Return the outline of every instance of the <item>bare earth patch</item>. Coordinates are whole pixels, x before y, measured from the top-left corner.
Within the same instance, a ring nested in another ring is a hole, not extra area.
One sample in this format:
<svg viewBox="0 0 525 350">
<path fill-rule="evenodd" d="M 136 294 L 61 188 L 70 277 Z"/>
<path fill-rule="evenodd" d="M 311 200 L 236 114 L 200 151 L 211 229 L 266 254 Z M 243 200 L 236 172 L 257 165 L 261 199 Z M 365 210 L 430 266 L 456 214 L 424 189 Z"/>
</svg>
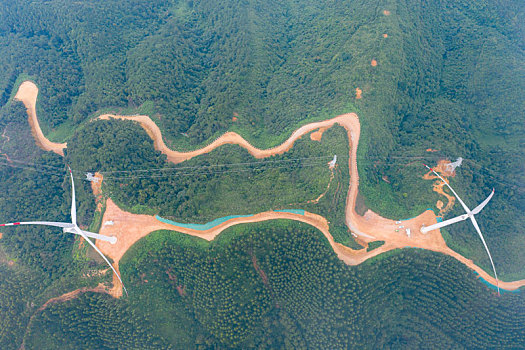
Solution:
<svg viewBox="0 0 525 350">
<path fill-rule="evenodd" d="M 36 111 L 36 103 L 38 92 L 38 88 L 33 82 L 25 81 L 20 86 L 15 97 L 15 98 L 23 103 L 27 109 L 28 118 L 32 133 L 38 146 L 46 151 L 52 151 L 64 157 L 64 150 L 68 144 L 64 143 L 55 143 L 48 140 L 43 134 L 38 121 Z"/>
<path fill-rule="evenodd" d="M 96 196 L 94 197 L 99 197 L 102 193 L 101 187 L 103 179 L 103 175 L 97 172 L 94 175 L 94 179 L 95 177 L 96 181 L 91 181 L 91 186 L 93 193 Z"/>
<path fill-rule="evenodd" d="M 377 61 L 374 59 L 372 59 L 371 64 L 371 66 L 375 67 L 376 65 L 377 67 Z"/>
<path fill-rule="evenodd" d="M 384 33 L 383 36 L 383 38 L 388 38 L 388 34 Z"/>
<path fill-rule="evenodd" d="M 327 128 L 320 128 L 319 130 L 315 131 L 310 134 L 310 139 L 314 141 L 321 141 L 322 137 L 323 134 L 326 129 Z"/>
<path fill-rule="evenodd" d="M 452 195 L 449 194 L 444 191 L 445 183 L 442 181 L 430 171 L 423 176 L 423 179 L 430 180 L 436 180 L 433 185 L 433 191 L 434 191 L 446 197 L 447 199 L 447 204 L 444 208 L 442 203 L 444 202 L 438 201 L 437 206 L 440 211 L 439 216 L 442 217 L 449 211 L 450 211 L 455 203 L 456 198 Z M 433 169 L 438 172 L 448 181 L 447 177 L 455 177 L 455 171 L 450 172 L 446 166 L 451 163 L 447 160 L 440 160 L 437 165 Z M 441 202 L 441 208 L 438 206 L 440 202 Z"/>
<path fill-rule="evenodd" d="M 383 13 L 385 16 L 388 16 L 392 13 L 388 10 L 384 10 Z"/>
<path fill-rule="evenodd" d="M 356 90 L 356 93 L 355 98 L 357 99 L 361 99 L 362 97 L 362 90 L 360 88 L 356 88 L 355 92 Z"/>
</svg>

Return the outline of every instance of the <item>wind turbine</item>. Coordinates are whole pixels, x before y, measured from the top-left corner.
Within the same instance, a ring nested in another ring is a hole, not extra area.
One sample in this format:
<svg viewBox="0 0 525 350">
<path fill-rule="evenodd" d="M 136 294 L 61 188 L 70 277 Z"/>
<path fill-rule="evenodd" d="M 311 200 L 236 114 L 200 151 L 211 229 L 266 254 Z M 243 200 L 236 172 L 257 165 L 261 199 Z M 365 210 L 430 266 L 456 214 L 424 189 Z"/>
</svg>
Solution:
<svg viewBox="0 0 525 350">
<path fill-rule="evenodd" d="M 462 221 L 466 220 L 470 218 L 474 227 L 479 235 L 480 238 L 489 257 L 496 280 L 497 284 L 498 295 L 500 294 L 499 287 L 499 282 L 494 264 L 489 250 L 474 215 L 478 214 L 487 204 L 491 199 L 494 194 L 494 188 L 488 197 L 473 210 L 471 211 L 452 188 L 445 179 L 442 178 L 435 170 L 424 164 L 431 171 L 444 182 L 458 200 L 466 212 L 466 214 L 461 215 L 451 219 L 437 223 L 433 225 L 421 227 L 420 231 L 424 234 L 430 231 L 437 229 Z"/>
<path fill-rule="evenodd" d="M 76 234 L 84 238 L 96 251 L 105 261 L 109 266 L 122 284 L 127 296 L 128 295 L 127 291 L 118 273 L 108 260 L 98 248 L 88 237 L 103 240 L 115 244 L 118 238 L 98 234 L 82 230 L 81 230 L 77 224 L 76 215 L 75 190 L 74 182 L 71 170 L 68 165 L 69 172 L 71 177 L 72 185 L 71 223 L 40 221 L 18 222 L 4 224 L 0 224 L 0 226 L 32 225 L 40 225 L 58 227 L 62 228 L 64 232 Z"/>
</svg>

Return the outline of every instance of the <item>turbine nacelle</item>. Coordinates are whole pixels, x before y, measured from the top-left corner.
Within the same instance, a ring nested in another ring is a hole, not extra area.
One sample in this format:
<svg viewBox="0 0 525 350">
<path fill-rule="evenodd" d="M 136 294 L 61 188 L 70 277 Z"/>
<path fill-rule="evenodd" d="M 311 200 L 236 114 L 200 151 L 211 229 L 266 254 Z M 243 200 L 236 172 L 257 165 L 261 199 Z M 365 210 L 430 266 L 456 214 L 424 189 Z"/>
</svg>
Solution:
<svg viewBox="0 0 525 350">
<path fill-rule="evenodd" d="M 87 242 L 104 260 L 109 266 L 122 284 L 124 292 L 128 294 L 119 274 L 109 261 L 89 238 L 99 239 L 113 244 L 117 243 L 117 237 L 113 236 L 107 236 L 81 230 L 77 224 L 76 215 L 76 206 L 74 180 L 71 169 L 68 167 L 72 183 L 71 223 L 70 223 L 39 221 L 25 222 L 19 222 L 4 224 L 0 224 L 0 226 L 29 225 L 42 225 L 46 226 L 59 227 L 63 229 L 63 232 L 77 234 L 84 238 Z"/>
<path fill-rule="evenodd" d="M 420 230 L 424 235 L 430 231 L 434 230 L 465 220 L 470 219 L 481 240 L 488 255 L 490 260 L 497 284 L 498 292 L 499 295 L 499 286 L 498 279 L 495 267 L 490 252 L 482 234 L 478 224 L 474 216 L 479 213 L 487 204 L 491 199 L 495 192 L 494 187 L 488 197 L 473 210 L 470 210 L 457 194 L 443 177 L 437 173 L 434 169 L 430 168 L 428 165 L 424 164 L 427 168 L 435 174 L 450 190 L 464 209 L 466 213 L 457 217 L 428 226 L 422 226 Z"/>
<path fill-rule="evenodd" d="M 81 232 L 86 236 L 90 238 L 99 239 L 99 240 L 106 241 L 112 244 L 116 244 L 117 240 L 117 237 L 113 236 L 107 236 L 94 233 L 87 231 L 81 230 L 78 226 L 74 226 L 74 227 L 67 228 L 63 228 L 63 232 L 76 234 L 78 235 L 82 235 L 78 232 Z"/>
</svg>

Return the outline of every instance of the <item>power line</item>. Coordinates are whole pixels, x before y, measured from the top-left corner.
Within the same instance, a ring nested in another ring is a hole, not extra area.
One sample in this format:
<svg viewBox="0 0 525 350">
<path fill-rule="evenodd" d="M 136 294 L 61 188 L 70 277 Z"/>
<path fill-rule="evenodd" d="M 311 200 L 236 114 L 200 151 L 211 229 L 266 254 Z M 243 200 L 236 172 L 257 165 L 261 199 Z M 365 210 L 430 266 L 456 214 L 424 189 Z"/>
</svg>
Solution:
<svg viewBox="0 0 525 350">
<path fill-rule="evenodd" d="M 286 159 L 253 161 L 249 162 L 229 163 L 216 164 L 196 166 L 186 166 L 178 167 L 174 166 L 157 168 L 126 170 L 103 171 L 99 172 L 107 179 L 131 179 L 158 178 L 176 176 L 207 175 L 217 173 L 229 173 L 254 171 L 271 168 L 280 169 L 296 165 L 303 167 L 311 167 L 323 164 L 323 162 L 331 158 L 331 156 L 320 156 L 316 157 L 309 157 Z M 2 162 L 0 159 L 0 166 L 8 166 L 21 169 L 59 176 L 64 173 L 64 167 L 60 167 L 14 159 L 6 159 Z M 368 161 L 380 164 L 390 164 L 394 165 L 404 163 L 399 160 L 412 160 L 416 161 L 429 159 L 442 159 L 445 157 L 439 156 L 424 155 L 426 156 L 393 156 L 377 158 L 369 157 L 357 157 L 358 161 Z M 491 169 L 481 166 L 474 161 L 466 158 L 465 161 L 477 168 L 479 173 L 483 170 L 483 175 L 489 176 L 496 182 L 503 185 L 523 189 L 523 183 L 505 180 Z M 75 179 L 86 180 L 85 175 L 89 171 L 76 169 L 71 171 L 75 174 Z M 244 169 L 239 169 L 239 167 L 248 167 L 252 165 L 252 168 Z M 231 168 L 223 170 L 212 170 L 218 168 Z"/>
<path fill-rule="evenodd" d="M 155 168 L 145 169 L 127 170 L 105 171 L 99 172 L 103 175 L 117 173 L 130 173 L 141 172 L 164 171 L 176 171 L 182 169 L 184 170 L 189 169 L 196 169 L 211 168 L 233 166 L 262 165 L 260 164 L 272 164 L 288 162 L 304 161 L 311 160 L 320 160 L 331 159 L 333 156 L 321 156 L 317 157 L 309 157 L 288 159 L 276 160 L 266 160 L 249 162 L 231 163 L 216 164 L 200 166 L 173 167 Z"/>
<path fill-rule="evenodd" d="M 257 168 L 235 169 L 230 169 L 210 171 L 204 171 L 173 173 L 162 174 L 144 175 L 139 175 L 119 176 L 114 176 L 104 177 L 104 179 L 110 179 L 114 180 L 119 179 L 130 179 L 153 178 L 171 177 L 182 176 L 191 176 L 189 175 L 198 176 L 216 174 L 235 173 L 257 171 L 275 169 L 290 168 L 290 165 L 283 165 L 279 166 L 274 166 L 267 168 Z M 299 168 L 312 167 L 324 165 L 324 161 L 323 163 L 299 163 L 298 166 Z"/>
</svg>

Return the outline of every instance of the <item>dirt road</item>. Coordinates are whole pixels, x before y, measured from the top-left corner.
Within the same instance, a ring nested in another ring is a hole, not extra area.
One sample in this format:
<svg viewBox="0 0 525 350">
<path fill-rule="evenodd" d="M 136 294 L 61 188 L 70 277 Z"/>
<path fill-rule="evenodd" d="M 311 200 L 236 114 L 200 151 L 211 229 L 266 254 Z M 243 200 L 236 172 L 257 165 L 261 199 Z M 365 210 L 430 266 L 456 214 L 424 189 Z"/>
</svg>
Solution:
<svg viewBox="0 0 525 350">
<path fill-rule="evenodd" d="M 27 109 L 28 118 L 32 133 L 38 146 L 46 151 L 51 151 L 64 157 L 64 149 L 67 147 L 67 143 L 55 143 L 48 140 L 43 134 L 38 121 L 36 110 L 36 104 L 38 93 L 38 88 L 32 81 L 25 81 L 20 86 L 15 97 L 15 98 L 23 103 Z"/>
<path fill-rule="evenodd" d="M 71 300 L 77 298 L 81 294 L 88 292 L 103 293 L 108 293 L 104 285 L 100 284 L 96 287 L 91 288 L 89 287 L 85 287 L 69 292 L 57 297 L 52 298 L 45 302 L 41 307 L 36 310 L 30 318 L 26 328 L 26 331 L 23 337 L 23 341 L 18 350 L 25 350 L 25 340 L 27 333 L 30 329 L 33 321 L 36 315 L 37 315 L 48 307 L 54 304 L 63 302 Z"/>
<path fill-rule="evenodd" d="M 239 135 L 232 132 L 226 133 L 211 144 L 201 149 L 190 152 L 179 152 L 169 149 L 162 140 L 161 132 L 148 116 L 133 116 L 129 117 L 106 115 L 102 118 L 114 118 L 138 121 L 154 140 L 155 148 L 168 156 L 169 161 L 177 163 L 208 152 L 224 144 L 237 144 L 246 149 L 256 158 L 263 158 L 288 151 L 297 139 L 316 130 L 324 130 L 336 124 L 343 126 L 347 132 L 350 147 L 349 167 L 351 175 L 346 204 L 346 223 L 353 233 L 357 234 L 361 240 L 367 243 L 378 240 L 385 240 L 385 245 L 369 252 L 362 250 L 356 251 L 335 242 L 329 231 L 326 219 L 316 214 L 308 213 L 304 216 L 297 214 L 277 212 L 263 212 L 250 217 L 231 219 L 209 230 L 199 231 L 162 223 L 151 216 L 131 214 L 123 211 L 110 200 L 107 201 L 104 222 L 113 220 L 114 226 L 103 226 L 101 233 L 118 236 L 118 242 L 114 245 L 101 241 L 96 243 L 100 249 L 117 263 L 131 245 L 152 231 L 162 229 L 173 230 L 203 238 L 210 241 L 226 228 L 237 224 L 278 219 L 289 219 L 307 223 L 319 229 L 327 239 L 339 258 L 349 265 L 356 265 L 374 256 L 393 249 L 408 247 L 417 247 L 451 255 L 477 272 L 482 278 L 496 285 L 495 279 L 469 260 L 448 248 L 438 229 L 423 235 L 419 230 L 422 225 L 430 225 L 437 222 L 435 214 L 428 210 L 416 217 L 398 224 L 393 220 L 387 219 L 369 210 L 362 217 L 356 213 L 355 206 L 359 184 L 359 179 L 356 160 L 360 131 L 360 123 L 356 114 L 352 113 L 338 116 L 329 120 L 308 124 L 298 129 L 283 144 L 267 150 L 256 149 Z M 525 280 L 510 282 L 500 282 L 500 288 L 512 290 L 525 285 Z M 406 229 L 410 229 L 411 234 L 409 238 Z M 115 277 L 114 282 L 119 282 Z"/>
<path fill-rule="evenodd" d="M 100 234 L 117 236 L 118 240 L 115 246 L 103 241 L 96 241 L 101 251 L 113 260 L 116 270 L 122 256 L 137 240 L 156 230 L 164 229 L 177 231 L 203 238 L 210 241 L 228 227 L 242 223 L 256 222 L 279 219 L 289 219 L 307 223 L 319 229 L 325 236 L 339 258 L 349 265 L 356 265 L 374 256 L 393 249 L 408 247 L 417 247 L 443 253 L 452 256 L 474 270 L 489 283 L 496 284 L 495 279 L 469 260 L 450 249 L 446 244 L 438 229 L 423 235 L 419 230 L 422 225 L 430 225 L 436 223 L 436 215 L 431 211 L 426 211 L 415 218 L 397 223 L 393 220 L 387 219 L 369 210 L 362 216 L 355 211 L 359 182 L 356 159 L 360 132 L 360 123 L 356 114 L 350 112 L 325 121 L 307 124 L 298 129 L 282 144 L 270 149 L 263 150 L 256 148 L 235 132 L 227 132 L 208 146 L 189 152 L 179 152 L 169 149 L 163 141 L 161 131 L 148 116 L 128 116 L 102 115 L 98 119 L 107 119 L 112 118 L 137 121 L 145 129 L 153 140 L 155 149 L 167 155 L 168 160 L 176 164 L 209 152 L 223 144 L 236 144 L 244 148 L 256 158 L 264 158 L 281 154 L 289 150 L 298 139 L 307 134 L 318 130 L 311 138 L 316 141 L 321 138 L 322 132 L 336 124 L 343 126 L 347 133 L 350 149 L 349 159 L 350 181 L 346 203 L 346 224 L 354 234 L 358 235 L 360 241 L 367 243 L 378 240 L 386 241 L 384 245 L 369 252 L 362 250 L 356 251 L 335 242 L 329 231 L 327 220 L 317 214 L 308 213 L 304 215 L 272 211 L 260 213 L 249 217 L 231 219 L 207 231 L 199 231 L 158 222 L 153 216 L 133 214 L 123 211 L 115 205 L 111 199 L 107 200 L 103 222 L 113 221 L 113 225 L 103 225 Z M 26 81 L 20 87 L 15 98 L 23 102 L 28 110 L 29 121 L 37 144 L 44 149 L 63 155 L 66 144 L 52 143 L 44 137 L 38 123 L 35 106 L 38 90 L 34 83 Z M 525 280 L 499 283 L 501 288 L 512 290 L 525 285 Z M 114 275 L 114 287 L 110 293 L 117 297 L 122 295 L 122 289 L 118 280 Z M 407 235 L 406 229 L 410 229 L 411 235 Z M 100 188 L 93 188 L 97 193 Z"/>
</svg>

